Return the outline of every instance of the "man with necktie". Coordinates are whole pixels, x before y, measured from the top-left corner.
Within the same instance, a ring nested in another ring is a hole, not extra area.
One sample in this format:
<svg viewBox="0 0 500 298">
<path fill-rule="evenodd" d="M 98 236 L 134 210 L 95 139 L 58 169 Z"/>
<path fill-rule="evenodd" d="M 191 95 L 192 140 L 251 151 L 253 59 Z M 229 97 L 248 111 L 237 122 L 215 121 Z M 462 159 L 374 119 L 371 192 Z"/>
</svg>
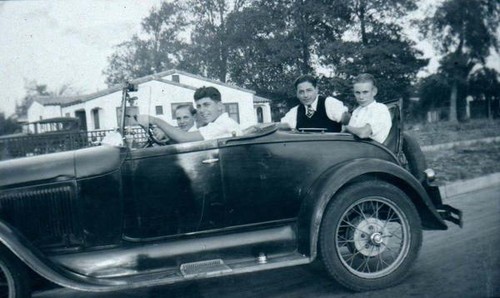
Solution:
<svg viewBox="0 0 500 298">
<path fill-rule="evenodd" d="M 313 76 L 309 75 L 302 75 L 296 79 L 294 84 L 297 97 L 301 103 L 293 108 L 281 119 L 281 123 L 286 123 L 291 129 L 312 128 L 322 128 L 329 132 L 340 132 L 343 124 L 347 124 L 350 116 L 348 109 L 341 101 L 333 97 L 326 97 L 318 95 L 317 79 Z"/>
</svg>

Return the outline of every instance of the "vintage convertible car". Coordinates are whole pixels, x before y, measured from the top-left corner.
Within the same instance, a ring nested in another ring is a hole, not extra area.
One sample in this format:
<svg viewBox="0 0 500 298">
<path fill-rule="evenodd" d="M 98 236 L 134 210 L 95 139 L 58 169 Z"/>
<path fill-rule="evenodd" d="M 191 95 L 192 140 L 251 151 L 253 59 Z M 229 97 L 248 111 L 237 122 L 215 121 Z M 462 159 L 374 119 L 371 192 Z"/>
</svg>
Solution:
<svg viewBox="0 0 500 298">
<path fill-rule="evenodd" d="M 321 259 L 331 276 L 349 289 L 363 291 L 393 286 L 405 278 L 421 247 L 423 229 L 447 230 L 445 219 L 461 225 L 461 212 L 442 203 L 438 188 L 432 184 L 431 170 L 424 176 L 415 154 L 405 153 L 398 106 L 392 105 L 394 124 L 388 142 L 384 144 L 358 139 L 349 134 L 316 132 L 305 130 L 281 130 L 274 124 L 254 126 L 244 136 L 138 149 L 107 145 L 0 162 L 0 296 L 29 297 L 29 282 L 36 275 L 65 287 L 86 291 L 109 291 L 165 284 L 305 264 Z M 129 85 L 123 88 L 123 109 L 128 99 Z M 413 175 L 401 161 L 404 155 L 413 167 Z"/>
</svg>

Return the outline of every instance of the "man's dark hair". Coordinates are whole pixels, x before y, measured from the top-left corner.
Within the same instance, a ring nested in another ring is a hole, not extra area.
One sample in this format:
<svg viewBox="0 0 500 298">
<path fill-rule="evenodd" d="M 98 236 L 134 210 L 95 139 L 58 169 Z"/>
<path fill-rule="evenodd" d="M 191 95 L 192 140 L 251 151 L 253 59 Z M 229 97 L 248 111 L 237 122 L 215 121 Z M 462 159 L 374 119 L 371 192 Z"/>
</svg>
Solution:
<svg viewBox="0 0 500 298">
<path fill-rule="evenodd" d="M 221 101 L 221 95 L 219 91 L 219 90 L 214 87 L 206 87 L 204 86 L 197 89 L 194 94 L 194 100 L 196 101 L 203 98 L 208 97 L 215 101 Z"/>
<path fill-rule="evenodd" d="M 311 75 L 307 74 L 306 75 L 302 75 L 297 78 L 294 83 L 295 89 L 297 89 L 297 87 L 300 83 L 307 82 L 311 83 L 314 87 L 317 87 L 317 78 Z"/>
<path fill-rule="evenodd" d="M 368 73 L 361 73 L 353 79 L 353 84 L 360 83 L 366 83 L 371 82 L 373 86 L 376 86 L 376 81 L 373 75 L 372 75 Z"/>
<path fill-rule="evenodd" d="M 189 111 L 191 115 L 195 115 L 197 111 L 196 110 L 191 104 L 181 104 L 176 107 L 175 112 L 176 112 L 181 109 L 188 109 L 188 111 Z"/>
</svg>

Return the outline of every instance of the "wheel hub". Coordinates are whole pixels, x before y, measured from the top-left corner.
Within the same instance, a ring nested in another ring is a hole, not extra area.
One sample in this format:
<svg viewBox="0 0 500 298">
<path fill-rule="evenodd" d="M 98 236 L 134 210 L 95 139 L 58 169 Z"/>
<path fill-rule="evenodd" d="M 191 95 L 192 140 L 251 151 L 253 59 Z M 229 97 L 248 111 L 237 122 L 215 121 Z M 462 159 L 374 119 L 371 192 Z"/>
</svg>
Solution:
<svg viewBox="0 0 500 298">
<path fill-rule="evenodd" d="M 357 224 L 356 229 L 353 236 L 354 244 L 357 250 L 362 254 L 370 257 L 378 255 L 384 251 L 389 241 L 389 234 L 388 230 L 385 226 L 384 222 L 378 219 L 374 218 L 367 218 L 362 220 Z"/>
</svg>

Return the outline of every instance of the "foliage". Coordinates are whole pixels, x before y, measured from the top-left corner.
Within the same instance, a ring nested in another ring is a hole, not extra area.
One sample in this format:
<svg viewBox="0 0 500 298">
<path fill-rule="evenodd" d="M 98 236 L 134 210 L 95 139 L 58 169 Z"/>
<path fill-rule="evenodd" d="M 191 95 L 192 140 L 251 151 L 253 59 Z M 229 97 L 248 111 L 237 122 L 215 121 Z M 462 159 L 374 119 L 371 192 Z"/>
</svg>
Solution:
<svg viewBox="0 0 500 298">
<path fill-rule="evenodd" d="M 434 74 L 422 79 L 421 79 L 417 87 L 418 96 L 420 100 L 419 101 L 415 108 L 414 114 L 418 114 L 418 116 L 422 117 L 429 111 L 437 108 L 441 108 L 449 105 L 450 87 L 446 78 L 441 74 Z"/>
<path fill-rule="evenodd" d="M 371 72 L 378 80 L 380 101 L 408 96 L 408 90 L 418 70 L 427 63 L 411 42 L 402 35 L 402 28 L 398 23 L 400 18 L 416 8 L 415 0 L 374 1 L 356 0 L 280 0 L 276 1 L 254 0 L 190 0 L 179 4 L 162 4 L 161 9 L 153 9 L 150 16 L 143 21 L 143 30 L 149 38 L 143 40 L 137 36 L 119 45 L 116 52 L 110 57 L 110 65 L 105 71 L 108 85 L 133 77 L 139 77 L 170 68 L 176 68 L 255 90 L 258 95 L 273 99 L 272 107 L 279 108 L 295 104 L 292 81 L 300 74 L 311 73 L 321 76 L 323 94 L 335 94 L 345 101 L 352 101 L 350 79 L 361 72 Z M 183 43 L 179 38 L 183 32 L 190 32 L 190 41 Z M 331 72 L 327 75 L 320 75 L 325 68 Z"/>
<path fill-rule="evenodd" d="M 3 135 L 16 133 L 21 131 L 21 127 L 14 118 L 10 117 L 9 118 L 5 118 L 5 114 L 4 113 L 0 113 L 0 135 Z"/>
<path fill-rule="evenodd" d="M 109 65 L 103 72 L 106 76 L 106 84 L 110 86 L 121 83 L 126 80 L 144 76 L 169 69 L 182 62 L 186 47 L 186 43 L 181 39 L 182 29 L 188 24 L 182 13 L 183 9 L 179 4 L 167 2 L 163 2 L 160 8 L 153 8 L 149 16 L 142 20 L 142 26 L 145 36 L 144 38 L 134 35 L 131 39 L 116 46 L 116 50 L 108 59 Z"/>
<path fill-rule="evenodd" d="M 35 79 L 30 81 L 25 81 L 25 86 L 26 94 L 23 98 L 21 103 L 16 105 L 15 114 L 19 116 L 26 115 L 28 109 L 33 102 L 34 98 L 40 96 L 65 96 L 76 95 L 82 92 L 81 90 L 74 87 L 72 83 L 68 82 L 63 84 L 62 86 L 57 89 L 53 90 L 49 90 L 47 85 L 38 83 Z"/>
<path fill-rule="evenodd" d="M 422 31 L 427 37 L 431 37 L 436 48 L 444 57 L 439 71 L 448 78 L 451 90 L 450 95 L 450 120 L 463 119 L 463 115 L 457 115 L 457 107 L 464 104 L 466 92 L 459 92 L 467 88 L 468 77 L 472 69 L 478 64 L 484 66 L 486 58 L 490 53 L 490 49 L 498 50 L 499 46 L 497 34 L 499 19 L 499 2 L 494 0 L 477 1 L 461 0 L 447 0 L 438 7 L 434 15 L 426 19 Z"/>
<path fill-rule="evenodd" d="M 477 99 L 482 100 L 486 100 L 487 109 L 487 115 L 489 119 L 493 118 L 493 114 L 500 115 L 500 107 L 493 105 L 494 100 L 500 100 L 500 74 L 496 70 L 489 68 L 484 68 L 475 72 L 470 76 L 468 92 Z"/>
</svg>

